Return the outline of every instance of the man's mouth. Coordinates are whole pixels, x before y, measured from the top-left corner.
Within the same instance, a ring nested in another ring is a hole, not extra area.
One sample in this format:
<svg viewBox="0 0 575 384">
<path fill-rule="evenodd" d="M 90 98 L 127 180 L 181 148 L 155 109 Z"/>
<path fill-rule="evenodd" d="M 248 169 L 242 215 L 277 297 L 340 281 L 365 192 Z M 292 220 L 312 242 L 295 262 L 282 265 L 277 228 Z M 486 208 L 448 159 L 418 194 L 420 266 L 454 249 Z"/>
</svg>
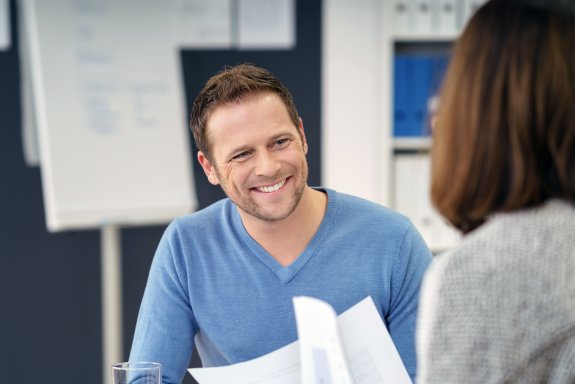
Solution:
<svg viewBox="0 0 575 384">
<path fill-rule="evenodd" d="M 286 183 L 286 179 L 284 179 L 274 185 L 268 186 L 255 187 L 256 190 L 260 192 L 269 193 L 275 192 L 282 188 L 285 184 Z"/>
</svg>

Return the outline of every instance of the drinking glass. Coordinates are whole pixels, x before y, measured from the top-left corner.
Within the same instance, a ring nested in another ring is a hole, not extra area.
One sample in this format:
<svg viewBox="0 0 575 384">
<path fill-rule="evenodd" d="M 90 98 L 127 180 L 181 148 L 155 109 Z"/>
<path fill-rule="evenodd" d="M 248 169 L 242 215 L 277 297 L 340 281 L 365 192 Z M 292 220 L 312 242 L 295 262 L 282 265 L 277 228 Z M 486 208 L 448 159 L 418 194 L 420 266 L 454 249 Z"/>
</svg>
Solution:
<svg viewBox="0 0 575 384">
<path fill-rule="evenodd" d="M 113 384 L 161 384 L 161 364 L 154 362 L 140 362 L 135 361 L 131 362 L 123 362 L 112 365 Z"/>
</svg>

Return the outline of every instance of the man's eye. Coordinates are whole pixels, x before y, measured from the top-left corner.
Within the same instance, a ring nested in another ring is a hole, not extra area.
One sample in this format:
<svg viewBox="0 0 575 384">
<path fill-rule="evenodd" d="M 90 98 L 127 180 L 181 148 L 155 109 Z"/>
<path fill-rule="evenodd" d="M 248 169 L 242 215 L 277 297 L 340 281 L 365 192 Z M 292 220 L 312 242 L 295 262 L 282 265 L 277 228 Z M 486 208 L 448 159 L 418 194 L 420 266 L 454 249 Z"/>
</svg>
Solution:
<svg viewBox="0 0 575 384">
<path fill-rule="evenodd" d="M 246 152 L 242 152 L 232 157 L 232 160 L 239 160 L 244 158 L 249 155 L 249 152 L 245 151 Z"/>
<path fill-rule="evenodd" d="M 284 138 L 285 139 L 280 139 L 275 142 L 275 145 L 278 146 L 282 146 L 288 143 L 288 139 Z"/>
</svg>

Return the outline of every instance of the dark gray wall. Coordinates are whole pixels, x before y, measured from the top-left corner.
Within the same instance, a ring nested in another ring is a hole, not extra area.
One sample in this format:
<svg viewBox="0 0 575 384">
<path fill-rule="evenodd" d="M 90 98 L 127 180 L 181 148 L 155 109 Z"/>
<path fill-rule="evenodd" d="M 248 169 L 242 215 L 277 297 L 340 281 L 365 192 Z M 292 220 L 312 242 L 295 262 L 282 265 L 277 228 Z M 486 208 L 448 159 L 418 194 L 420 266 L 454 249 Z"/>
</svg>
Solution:
<svg viewBox="0 0 575 384">
<path fill-rule="evenodd" d="M 75 231 L 53 234 L 46 231 L 45 226 L 40 169 L 25 166 L 22 150 L 20 131 L 20 93 L 16 1 L 11 0 L 12 48 L 0 53 L 0 370 L 2 383 L 97 384 L 102 383 L 101 358 L 100 236 L 99 231 Z M 320 185 L 320 176 L 321 0 L 297 0 L 297 48 L 285 51 L 185 51 L 182 55 L 188 106 L 206 78 L 225 65 L 247 61 L 266 67 L 280 77 L 292 91 L 296 104 L 303 119 L 310 146 L 309 160 L 311 185 Z M 127 358 L 140 302 L 152 256 L 165 226 L 122 229 L 125 353 Z M 208 184 L 194 157 L 199 203 L 204 206 L 223 196 L 219 189 Z M 193 381 L 186 377 L 185 383 Z"/>
</svg>

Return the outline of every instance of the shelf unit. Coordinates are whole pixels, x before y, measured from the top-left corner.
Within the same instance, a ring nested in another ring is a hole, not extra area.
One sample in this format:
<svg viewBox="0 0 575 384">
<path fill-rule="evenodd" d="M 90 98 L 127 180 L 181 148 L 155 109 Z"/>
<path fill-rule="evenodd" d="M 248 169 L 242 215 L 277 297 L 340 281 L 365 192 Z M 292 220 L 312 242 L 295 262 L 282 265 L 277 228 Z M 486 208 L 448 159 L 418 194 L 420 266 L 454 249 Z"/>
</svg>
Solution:
<svg viewBox="0 0 575 384">
<path fill-rule="evenodd" d="M 433 252 L 440 252 L 457 244 L 459 240 L 459 234 L 446 224 L 440 216 L 432 210 L 428 195 L 429 172 L 418 178 L 409 166 L 425 169 L 429 161 L 429 150 L 432 144 L 430 137 L 408 138 L 394 138 L 393 133 L 393 69 L 394 57 L 398 50 L 439 49 L 451 45 L 458 35 L 467 15 L 483 1 L 477 0 L 339 0 L 323 0 L 322 137 L 322 184 L 335 189 L 371 200 L 405 213 L 419 229 Z M 398 27 L 399 20 L 394 11 L 400 2 L 407 8 L 427 3 L 430 7 L 451 5 L 456 8 L 458 24 L 454 26 L 439 25 L 432 31 L 433 22 L 413 23 L 412 28 Z M 397 183 L 413 182 L 409 191 L 417 190 L 420 195 L 413 197 L 413 203 L 403 203 Z M 398 170 L 407 167 L 406 178 L 399 177 Z"/>
<path fill-rule="evenodd" d="M 428 136 L 414 137 L 394 137 L 394 91 L 393 87 L 394 71 L 394 57 L 399 53 L 435 50 L 448 52 L 468 18 L 481 1 L 461 0 L 444 1 L 440 0 L 421 1 L 417 0 L 382 0 L 380 5 L 382 18 L 381 35 L 381 53 L 383 101 L 381 118 L 384 135 L 393 139 L 382 141 L 382 149 L 386 154 L 384 160 L 388 166 L 385 179 L 389 198 L 388 203 L 391 207 L 408 216 L 421 233 L 432 252 L 437 253 L 456 246 L 460 240 L 460 234 L 441 217 L 431 204 L 429 195 L 430 175 L 430 159 L 429 152 L 433 140 Z M 440 15 L 443 10 L 438 7 L 450 6 L 451 15 Z M 451 25 L 442 25 L 441 17 L 448 21 Z M 398 11 L 399 7 L 405 14 L 399 15 Z M 425 7 L 426 14 L 419 8 Z"/>
</svg>

